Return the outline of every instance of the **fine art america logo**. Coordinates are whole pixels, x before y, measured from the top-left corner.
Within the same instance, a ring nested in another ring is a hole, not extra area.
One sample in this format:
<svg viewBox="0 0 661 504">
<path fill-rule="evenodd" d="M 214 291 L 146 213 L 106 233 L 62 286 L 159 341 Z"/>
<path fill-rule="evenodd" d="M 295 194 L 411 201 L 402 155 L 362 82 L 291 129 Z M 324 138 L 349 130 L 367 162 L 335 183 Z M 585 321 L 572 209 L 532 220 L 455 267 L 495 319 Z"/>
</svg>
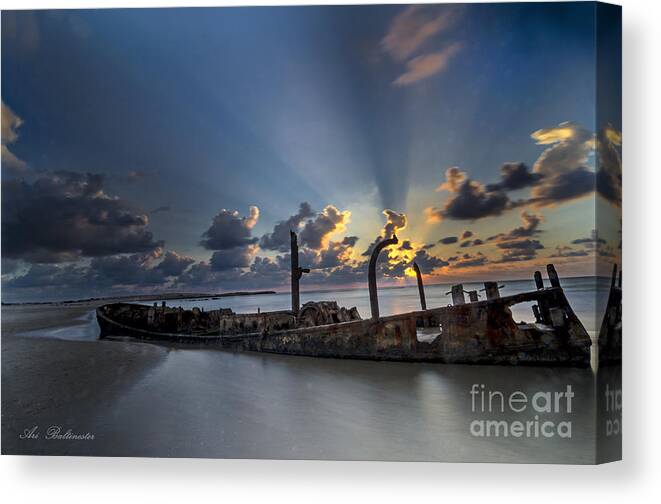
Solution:
<svg viewBox="0 0 661 504">
<path fill-rule="evenodd" d="M 564 391 L 540 391 L 533 394 L 516 391 L 507 393 L 497 390 L 487 389 L 484 384 L 473 384 L 470 391 L 472 413 L 486 418 L 477 418 L 471 421 L 470 426 L 471 435 L 477 437 L 551 438 L 555 437 L 564 438 L 572 438 L 572 422 L 568 419 L 572 412 L 572 400 L 575 395 L 570 384 Z"/>
<path fill-rule="evenodd" d="M 43 436 L 37 425 L 30 428 L 25 429 L 19 436 L 20 439 L 31 440 L 43 439 L 50 440 L 61 440 L 68 441 L 79 440 L 90 441 L 95 439 L 95 435 L 88 432 L 84 433 L 78 433 L 74 432 L 70 429 L 65 429 L 61 426 L 57 425 L 50 425 L 43 434 Z"/>
</svg>

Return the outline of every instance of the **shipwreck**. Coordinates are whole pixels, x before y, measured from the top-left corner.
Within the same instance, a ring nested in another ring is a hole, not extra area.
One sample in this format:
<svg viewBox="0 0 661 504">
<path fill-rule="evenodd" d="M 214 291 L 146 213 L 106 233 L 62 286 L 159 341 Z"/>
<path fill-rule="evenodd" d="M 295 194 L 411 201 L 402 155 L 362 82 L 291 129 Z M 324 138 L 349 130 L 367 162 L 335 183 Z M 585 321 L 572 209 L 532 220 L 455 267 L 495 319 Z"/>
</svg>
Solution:
<svg viewBox="0 0 661 504">
<path fill-rule="evenodd" d="M 297 235 L 291 231 L 291 310 L 243 314 L 224 309 L 206 311 L 196 308 L 191 310 L 155 304 L 151 306 L 127 303 L 114 303 L 99 307 L 96 312 L 102 338 L 127 337 L 172 344 L 193 345 L 209 345 L 230 351 L 251 351 L 317 357 L 419 362 L 563 366 L 590 367 L 591 339 L 567 300 L 554 265 L 547 265 L 548 286 L 539 271 L 534 272 L 535 290 L 503 297 L 496 282 L 484 282 L 485 300 L 480 300 L 477 291 L 465 291 L 462 284 L 454 285 L 451 291 L 452 305 L 436 307 L 427 307 L 422 276 L 414 263 L 420 299 L 420 310 L 382 317 L 379 312 L 376 272 L 378 257 L 384 248 L 398 243 L 397 236 L 382 240 L 374 249 L 369 260 L 368 277 L 371 317 L 363 320 L 356 308 L 345 308 L 332 301 L 309 302 L 300 307 L 300 278 L 310 270 L 299 267 Z M 530 304 L 535 322 L 515 322 L 510 307 L 522 303 Z"/>
</svg>

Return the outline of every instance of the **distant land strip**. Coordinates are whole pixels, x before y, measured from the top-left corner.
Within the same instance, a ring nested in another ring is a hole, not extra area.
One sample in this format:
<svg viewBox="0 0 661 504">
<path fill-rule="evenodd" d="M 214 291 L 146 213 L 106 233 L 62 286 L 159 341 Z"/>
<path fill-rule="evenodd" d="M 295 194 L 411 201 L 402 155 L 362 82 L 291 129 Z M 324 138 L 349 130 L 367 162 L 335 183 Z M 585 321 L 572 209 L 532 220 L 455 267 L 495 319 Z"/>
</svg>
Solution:
<svg viewBox="0 0 661 504">
<path fill-rule="evenodd" d="M 222 293 L 172 293 L 152 294 L 128 296 L 93 297 L 73 300 L 55 301 L 31 302 L 2 302 L 2 306 L 23 305 L 70 305 L 75 304 L 115 302 L 128 301 L 162 301 L 189 299 L 216 299 L 226 297 L 276 294 L 277 291 L 267 290 L 261 291 L 242 291 Z"/>
</svg>

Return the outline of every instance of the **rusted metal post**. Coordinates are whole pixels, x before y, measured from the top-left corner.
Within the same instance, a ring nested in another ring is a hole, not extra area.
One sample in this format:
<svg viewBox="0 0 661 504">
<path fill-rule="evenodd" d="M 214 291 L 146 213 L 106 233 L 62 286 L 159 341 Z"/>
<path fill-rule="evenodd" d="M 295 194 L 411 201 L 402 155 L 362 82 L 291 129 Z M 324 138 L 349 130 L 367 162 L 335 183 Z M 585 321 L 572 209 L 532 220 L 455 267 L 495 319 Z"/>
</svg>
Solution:
<svg viewBox="0 0 661 504">
<path fill-rule="evenodd" d="M 452 285 L 452 290 L 451 290 L 453 305 L 461 305 L 465 304 L 465 298 L 464 293 L 463 284 Z"/>
<path fill-rule="evenodd" d="M 299 281 L 304 272 L 309 274 L 310 270 L 306 268 L 300 268 L 299 264 L 297 236 L 295 232 L 290 231 L 291 261 L 291 285 L 292 311 L 295 316 L 297 316 L 300 309 L 300 298 Z"/>
<path fill-rule="evenodd" d="M 544 284 L 542 275 L 540 271 L 535 271 L 534 274 L 534 278 L 537 290 L 545 289 L 544 288 Z"/>
<path fill-rule="evenodd" d="M 499 287 L 497 282 L 484 282 L 484 289 L 486 293 L 487 300 L 498 299 L 500 298 Z"/>
<path fill-rule="evenodd" d="M 381 240 L 374 248 L 371 255 L 368 268 L 368 284 L 370 300 L 371 313 L 373 319 L 379 319 L 379 310 L 376 277 L 376 265 L 378 257 L 382 249 L 388 246 L 393 245 L 398 243 L 398 238 L 394 234 L 392 238 Z"/>
<path fill-rule="evenodd" d="M 547 271 L 552 288 L 553 287 L 560 287 L 560 283 L 558 274 L 557 273 L 553 264 L 548 264 L 547 267 Z"/>
<path fill-rule="evenodd" d="M 419 293 L 421 308 L 423 311 L 427 309 L 426 305 L 426 301 L 423 282 L 422 276 L 419 268 L 416 262 L 413 262 L 413 268 L 416 274 L 417 282 Z"/>
</svg>

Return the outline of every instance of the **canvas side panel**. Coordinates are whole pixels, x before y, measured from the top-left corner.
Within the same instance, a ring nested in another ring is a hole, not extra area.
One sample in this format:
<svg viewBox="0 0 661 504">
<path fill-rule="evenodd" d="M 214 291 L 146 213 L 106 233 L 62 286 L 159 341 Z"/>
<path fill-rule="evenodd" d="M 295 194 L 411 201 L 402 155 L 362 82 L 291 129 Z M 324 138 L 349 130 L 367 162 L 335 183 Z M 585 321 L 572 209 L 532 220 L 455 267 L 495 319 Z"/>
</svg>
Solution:
<svg viewBox="0 0 661 504">
<path fill-rule="evenodd" d="M 622 392 L 621 381 L 622 345 L 622 274 L 621 270 L 622 244 L 622 108 L 621 97 L 622 93 L 621 6 L 597 3 L 596 8 L 596 132 L 596 217 L 595 255 L 598 284 L 596 304 L 597 318 L 602 320 L 598 337 L 599 365 L 597 375 L 597 448 L 596 461 L 602 463 L 621 459 L 622 437 Z"/>
</svg>

